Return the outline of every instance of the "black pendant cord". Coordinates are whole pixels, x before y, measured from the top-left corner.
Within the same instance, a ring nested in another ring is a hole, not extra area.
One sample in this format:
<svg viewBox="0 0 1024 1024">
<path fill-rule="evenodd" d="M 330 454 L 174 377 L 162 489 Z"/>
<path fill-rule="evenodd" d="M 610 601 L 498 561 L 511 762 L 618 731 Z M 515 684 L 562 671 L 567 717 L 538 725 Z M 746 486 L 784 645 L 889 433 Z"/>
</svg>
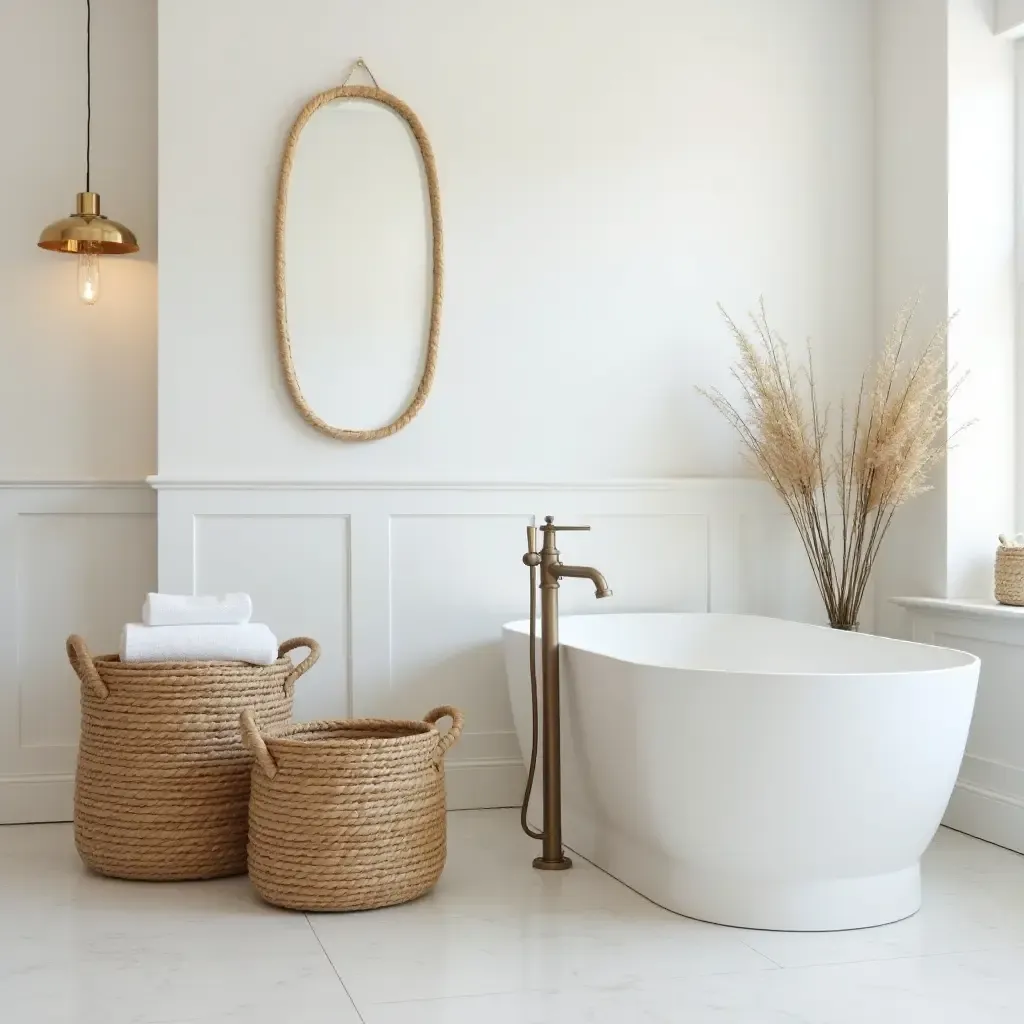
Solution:
<svg viewBox="0 0 1024 1024">
<path fill-rule="evenodd" d="M 91 191 L 90 185 L 91 171 L 91 0 L 86 0 L 87 12 L 87 131 L 86 158 L 86 192 Z"/>
</svg>

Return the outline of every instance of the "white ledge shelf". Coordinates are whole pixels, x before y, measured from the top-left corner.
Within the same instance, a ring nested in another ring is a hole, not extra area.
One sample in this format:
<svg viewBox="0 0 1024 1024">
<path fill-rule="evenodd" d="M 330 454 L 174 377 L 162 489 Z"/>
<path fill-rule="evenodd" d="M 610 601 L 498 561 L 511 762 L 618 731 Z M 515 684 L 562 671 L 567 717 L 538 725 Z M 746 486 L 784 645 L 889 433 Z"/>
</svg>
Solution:
<svg viewBox="0 0 1024 1024">
<path fill-rule="evenodd" d="M 917 597 L 895 597 L 890 600 L 895 604 L 912 611 L 919 611 L 992 620 L 993 619 L 1010 620 L 1024 623 L 1024 607 L 1003 605 L 990 598 L 939 598 Z"/>
</svg>

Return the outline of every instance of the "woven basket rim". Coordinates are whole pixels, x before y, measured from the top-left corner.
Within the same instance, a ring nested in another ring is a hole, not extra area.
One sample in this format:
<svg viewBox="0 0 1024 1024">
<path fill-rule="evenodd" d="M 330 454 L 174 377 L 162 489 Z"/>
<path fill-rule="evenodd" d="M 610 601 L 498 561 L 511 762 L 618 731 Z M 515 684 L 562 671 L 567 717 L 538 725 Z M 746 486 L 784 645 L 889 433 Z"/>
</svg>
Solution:
<svg viewBox="0 0 1024 1024">
<path fill-rule="evenodd" d="M 282 748 L 308 749 L 312 746 L 319 745 L 327 747 L 350 746 L 380 747 L 406 745 L 440 733 L 432 723 L 421 720 L 363 718 L 359 719 L 333 719 L 289 723 L 265 727 L 261 733 L 267 745 Z M 393 732 L 402 730 L 405 734 L 396 736 L 349 736 L 344 734 L 375 728 L 385 729 Z"/>
<path fill-rule="evenodd" d="M 94 656 L 93 661 L 98 670 L 109 669 L 127 672 L 165 672 L 171 669 L 178 673 L 182 671 L 212 671 L 223 672 L 227 669 L 243 673 L 287 667 L 291 670 L 295 666 L 288 655 L 282 655 L 270 664 L 264 665 L 242 662 L 236 659 L 222 660 L 149 661 L 129 662 L 122 662 L 118 653 Z"/>
</svg>

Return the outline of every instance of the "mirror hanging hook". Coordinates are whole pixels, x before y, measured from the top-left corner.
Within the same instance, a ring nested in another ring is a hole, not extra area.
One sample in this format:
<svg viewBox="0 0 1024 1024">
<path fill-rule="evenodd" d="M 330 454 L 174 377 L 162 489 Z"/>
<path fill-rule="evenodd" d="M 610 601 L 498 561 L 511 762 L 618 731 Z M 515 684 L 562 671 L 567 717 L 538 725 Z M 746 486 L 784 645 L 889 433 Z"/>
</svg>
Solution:
<svg viewBox="0 0 1024 1024">
<path fill-rule="evenodd" d="M 372 81 L 375 88 L 379 89 L 380 87 L 375 77 L 363 58 L 359 57 L 351 66 L 348 73 L 342 83 L 343 88 L 347 84 L 356 70 L 361 69 L 369 76 Z"/>
</svg>

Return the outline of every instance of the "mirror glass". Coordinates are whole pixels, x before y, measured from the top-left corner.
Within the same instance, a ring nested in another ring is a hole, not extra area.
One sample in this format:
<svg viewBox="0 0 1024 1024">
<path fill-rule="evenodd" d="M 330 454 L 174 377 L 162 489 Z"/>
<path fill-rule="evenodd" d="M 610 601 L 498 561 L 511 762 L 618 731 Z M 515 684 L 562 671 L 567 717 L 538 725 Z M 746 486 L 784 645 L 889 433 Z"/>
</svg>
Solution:
<svg viewBox="0 0 1024 1024">
<path fill-rule="evenodd" d="M 423 371 L 430 319 L 433 269 L 429 196 L 421 154 L 407 122 L 388 107 L 368 99 L 348 98 L 330 101 L 315 112 L 298 136 L 288 188 L 284 243 L 287 319 L 296 377 L 309 408 L 330 425 L 355 430 L 373 429 L 390 423 L 407 407 Z"/>
</svg>

